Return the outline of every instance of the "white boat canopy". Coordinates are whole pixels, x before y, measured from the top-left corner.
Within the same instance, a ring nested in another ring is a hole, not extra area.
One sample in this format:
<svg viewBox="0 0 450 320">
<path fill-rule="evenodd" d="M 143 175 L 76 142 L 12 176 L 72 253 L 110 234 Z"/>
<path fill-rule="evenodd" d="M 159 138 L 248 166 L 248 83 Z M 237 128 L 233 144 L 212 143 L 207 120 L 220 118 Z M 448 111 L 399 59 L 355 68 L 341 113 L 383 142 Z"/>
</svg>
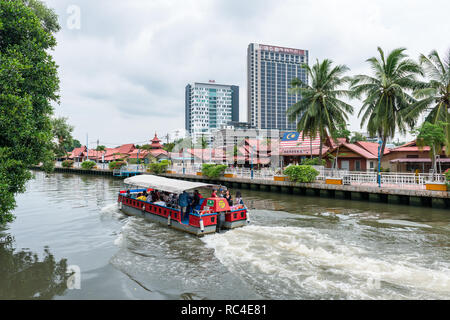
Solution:
<svg viewBox="0 0 450 320">
<path fill-rule="evenodd" d="M 183 180 L 173 179 L 152 175 L 138 175 L 124 179 L 124 183 L 130 185 L 143 188 L 150 188 L 171 193 L 180 194 L 184 191 L 188 191 L 200 188 L 217 188 L 221 187 L 227 189 L 223 186 L 219 186 L 214 184 L 187 181 Z"/>
</svg>

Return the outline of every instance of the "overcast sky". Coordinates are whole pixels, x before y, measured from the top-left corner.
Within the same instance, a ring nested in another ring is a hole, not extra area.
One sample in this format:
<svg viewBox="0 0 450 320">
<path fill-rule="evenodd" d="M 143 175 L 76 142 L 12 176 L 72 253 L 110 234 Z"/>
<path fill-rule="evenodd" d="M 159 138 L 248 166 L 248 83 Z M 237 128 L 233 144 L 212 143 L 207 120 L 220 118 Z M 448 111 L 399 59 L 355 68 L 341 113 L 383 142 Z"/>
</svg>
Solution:
<svg viewBox="0 0 450 320">
<path fill-rule="evenodd" d="M 62 28 L 57 35 L 58 45 L 54 53 L 61 81 L 61 104 L 55 107 L 56 116 L 66 116 L 75 128 L 74 136 L 84 144 L 88 133 L 90 146 L 95 146 L 97 139 L 104 145 L 114 146 L 126 143 L 144 144 L 157 132 L 160 137 L 179 129 L 184 129 L 184 91 L 187 83 L 207 81 L 213 79 L 218 83 L 240 86 L 240 120 L 246 121 L 246 49 L 251 42 L 309 50 L 310 64 L 328 57 L 338 64 L 346 64 L 351 70 L 348 74 L 370 73 L 366 59 L 377 55 L 377 45 L 386 52 L 398 47 L 406 47 L 409 55 L 415 59 L 422 53 L 427 54 L 435 48 L 442 55 L 450 46 L 449 2 L 445 0 L 418 1 L 414 0 L 361 0 L 357 1 L 307 0 L 178 0 L 44 0 L 58 14 Z M 361 130 L 357 115 L 361 103 L 355 99 L 352 103 L 356 111 L 349 121 L 351 131 Z M 77 8 L 81 14 L 77 20 Z"/>
</svg>

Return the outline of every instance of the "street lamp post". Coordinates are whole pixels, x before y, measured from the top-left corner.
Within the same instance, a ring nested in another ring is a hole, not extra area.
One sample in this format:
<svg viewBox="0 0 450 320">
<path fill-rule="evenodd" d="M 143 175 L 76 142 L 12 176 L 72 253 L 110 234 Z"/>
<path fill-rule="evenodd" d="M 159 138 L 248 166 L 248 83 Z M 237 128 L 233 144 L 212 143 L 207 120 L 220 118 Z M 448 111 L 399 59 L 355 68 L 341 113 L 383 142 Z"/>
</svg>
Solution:
<svg viewBox="0 0 450 320">
<path fill-rule="evenodd" d="M 378 186 L 381 187 L 381 150 L 383 141 L 380 139 L 379 138 L 378 145 L 379 143 L 378 150 L 378 169 L 377 178 Z"/>
<path fill-rule="evenodd" d="M 251 178 L 252 180 L 254 176 L 253 167 L 253 148 L 250 144 L 251 154 Z"/>
</svg>

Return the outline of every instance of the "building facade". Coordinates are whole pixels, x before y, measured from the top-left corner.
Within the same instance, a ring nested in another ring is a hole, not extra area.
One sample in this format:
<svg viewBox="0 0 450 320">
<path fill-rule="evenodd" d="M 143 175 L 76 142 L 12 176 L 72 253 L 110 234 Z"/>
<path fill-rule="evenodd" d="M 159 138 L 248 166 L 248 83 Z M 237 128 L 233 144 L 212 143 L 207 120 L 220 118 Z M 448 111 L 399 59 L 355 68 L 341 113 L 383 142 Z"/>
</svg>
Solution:
<svg viewBox="0 0 450 320">
<path fill-rule="evenodd" d="M 200 137 L 210 138 L 212 130 L 218 129 L 225 125 L 231 121 L 239 121 L 239 86 L 218 84 L 212 81 L 208 83 L 195 83 L 187 85 L 185 91 L 185 126 L 194 141 Z"/>
<path fill-rule="evenodd" d="M 248 47 L 247 54 L 247 86 L 248 90 L 247 94 L 248 102 L 248 121 L 254 128 L 261 129 L 296 130 L 296 123 L 288 121 L 286 112 L 288 108 L 300 100 L 300 96 L 296 94 L 289 94 L 287 90 L 291 88 L 290 83 L 292 79 L 298 78 L 307 84 L 308 79 L 307 72 L 301 65 L 308 64 L 308 51 L 304 50 L 250 43 Z"/>
</svg>

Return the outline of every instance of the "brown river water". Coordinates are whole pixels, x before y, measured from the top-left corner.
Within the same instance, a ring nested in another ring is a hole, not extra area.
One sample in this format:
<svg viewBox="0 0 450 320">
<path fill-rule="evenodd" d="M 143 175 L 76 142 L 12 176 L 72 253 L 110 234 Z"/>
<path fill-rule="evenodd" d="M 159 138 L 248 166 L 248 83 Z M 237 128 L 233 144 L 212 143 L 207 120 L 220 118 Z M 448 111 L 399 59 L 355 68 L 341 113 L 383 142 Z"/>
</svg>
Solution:
<svg viewBox="0 0 450 320">
<path fill-rule="evenodd" d="M 116 203 L 117 193 L 123 186 L 122 180 L 114 178 L 56 173 L 48 177 L 36 170 L 34 179 L 28 183 L 26 193 L 17 196 L 16 220 L 0 230 L 0 299 L 256 299 L 450 299 L 450 210 L 361 201 L 354 201 L 245 190 L 241 190 L 250 213 L 251 223 L 245 227 L 200 238 L 139 218 L 122 215 Z M 73 271 L 72 275 L 67 274 L 68 269 Z"/>
</svg>

